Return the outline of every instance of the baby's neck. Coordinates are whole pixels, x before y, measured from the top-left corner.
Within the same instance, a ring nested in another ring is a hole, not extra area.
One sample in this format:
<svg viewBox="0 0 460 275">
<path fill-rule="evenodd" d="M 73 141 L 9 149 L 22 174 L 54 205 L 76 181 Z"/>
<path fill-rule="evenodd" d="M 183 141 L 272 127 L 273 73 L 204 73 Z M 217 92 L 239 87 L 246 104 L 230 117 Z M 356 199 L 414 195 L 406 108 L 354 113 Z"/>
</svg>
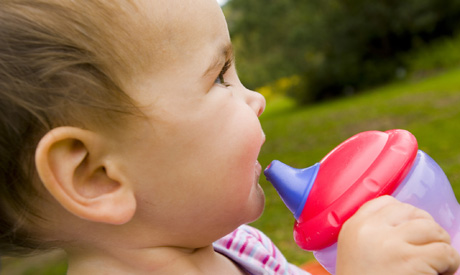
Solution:
<svg viewBox="0 0 460 275">
<path fill-rule="evenodd" d="M 212 245 L 206 247 L 197 249 L 186 249 L 174 247 L 164 247 L 148 248 L 127 250 L 111 249 L 110 251 L 104 250 L 76 250 L 68 251 L 69 259 L 69 264 L 68 275 L 79 274 L 184 274 L 245 274 L 233 262 L 224 256 L 214 251 Z"/>
</svg>

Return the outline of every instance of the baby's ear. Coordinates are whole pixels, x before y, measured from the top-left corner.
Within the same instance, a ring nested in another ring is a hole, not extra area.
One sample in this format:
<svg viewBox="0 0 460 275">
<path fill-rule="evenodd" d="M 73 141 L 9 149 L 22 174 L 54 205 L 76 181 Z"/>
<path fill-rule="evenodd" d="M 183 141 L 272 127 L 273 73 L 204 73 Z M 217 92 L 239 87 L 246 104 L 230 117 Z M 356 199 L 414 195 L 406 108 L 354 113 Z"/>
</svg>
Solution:
<svg viewBox="0 0 460 275">
<path fill-rule="evenodd" d="M 40 140 L 35 153 L 36 167 L 41 181 L 47 189 L 62 206 L 75 215 L 87 220 L 112 224 L 122 224 L 131 220 L 136 208 L 136 202 L 134 193 L 129 182 L 123 180 L 123 175 L 118 172 L 115 155 L 110 151 L 110 142 L 103 136 L 94 132 L 74 127 L 59 127 L 50 131 Z"/>
</svg>

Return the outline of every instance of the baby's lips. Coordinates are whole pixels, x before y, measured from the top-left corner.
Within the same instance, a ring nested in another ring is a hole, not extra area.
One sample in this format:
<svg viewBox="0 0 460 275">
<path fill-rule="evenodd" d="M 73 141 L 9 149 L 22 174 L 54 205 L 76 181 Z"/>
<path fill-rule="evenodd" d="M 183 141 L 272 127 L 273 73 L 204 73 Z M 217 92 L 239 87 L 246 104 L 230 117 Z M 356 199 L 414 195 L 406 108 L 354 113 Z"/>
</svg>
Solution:
<svg viewBox="0 0 460 275">
<path fill-rule="evenodd" d="M 262 167 L 258 160 L 256 160 L 255 165 L 256 169 L 260 176 L 261 170 L 262 172 Z"/>
</svg>

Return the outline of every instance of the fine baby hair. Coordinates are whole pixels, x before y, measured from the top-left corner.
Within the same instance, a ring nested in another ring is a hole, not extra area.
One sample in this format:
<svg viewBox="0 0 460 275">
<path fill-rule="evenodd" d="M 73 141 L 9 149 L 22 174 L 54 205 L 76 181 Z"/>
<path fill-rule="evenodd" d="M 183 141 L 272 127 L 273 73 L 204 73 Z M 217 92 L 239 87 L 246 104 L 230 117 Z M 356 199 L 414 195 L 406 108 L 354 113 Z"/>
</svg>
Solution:
<svg viewBox="0 0 460 275">
<path fill-rule="evenodd" d="M 46 214 L 40 211 L 40 205 L 51 198 L 46 196 L 42 185 L 37 183 L 34 161 L 35 148 L 41 137 L 54 126 L 73 125 L 85 128 L 98 127 L 120 123 L 120 117 L 136 113 L 132 104 L 120 85 L 119 73 L 129 73 L 125 59 L 128 55 L 122 47 L 114 46 L 122 41 L 130 41 L 128 32 L 111 33 L 115 26 L 121 29 L 123 16 L 115 6 L 119 1 L 81 1 L 85 4 L 73 5 L 71 1 L 23 1 L 8 0 L 0 2 L 0 250 L 3 255 L 17 255 L 52 246 L 52 242 L 42 242 L 39 232 L 42 224 L 46 223 Z"/>
</svg>

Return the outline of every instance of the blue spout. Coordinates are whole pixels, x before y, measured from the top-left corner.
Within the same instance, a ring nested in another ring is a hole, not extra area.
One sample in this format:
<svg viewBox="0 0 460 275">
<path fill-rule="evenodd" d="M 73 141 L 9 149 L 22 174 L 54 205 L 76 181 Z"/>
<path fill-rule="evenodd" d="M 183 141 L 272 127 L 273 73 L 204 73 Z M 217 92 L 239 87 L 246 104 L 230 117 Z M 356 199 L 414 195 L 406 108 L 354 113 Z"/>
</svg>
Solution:
<svg viewBox="0 0 460 275">
<path fill-rule="evenodd" d="M 319 162 L 310 167 L 303 169 L 299 169 L 293 168 L 279 161 L 275 160 L 265 169 L 264 173 L 267 179 L 275 188 L 285 204 L 294 215 L 296 220 L 300 217 L 307 199 L 316 177 L 320 166 Z"/>
</svg>

